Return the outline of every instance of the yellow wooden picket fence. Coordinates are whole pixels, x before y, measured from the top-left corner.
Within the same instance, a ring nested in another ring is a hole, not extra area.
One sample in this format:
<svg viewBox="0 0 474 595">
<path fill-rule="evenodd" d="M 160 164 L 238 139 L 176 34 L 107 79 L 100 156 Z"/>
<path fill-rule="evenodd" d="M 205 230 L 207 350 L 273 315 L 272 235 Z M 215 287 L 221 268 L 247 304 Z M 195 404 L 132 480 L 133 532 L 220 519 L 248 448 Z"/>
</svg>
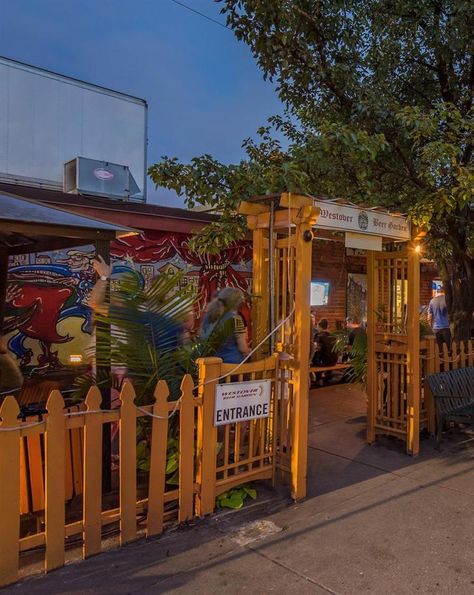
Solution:
<svg viewBox="0 0 474 595">
<path fill-rule="evenodd" d="M 246 482 L 265 479 L 275 481 L 276 475 L 288 471 L 291 454 L 291 437 L 290 424 L 292 401 L 285 370 L 280 370 L 277 355 L 256 362 L 242 365 L 236 373 L 234 364 L 223 364 L 219 358 L 206 358 L 199 361 L 199 382 L 196 388 L 190 375 L 183 376 L 179 401 L 168 401 L 168 387 L 162 380 L 156 385 L 154 405 L 136 407 L 134 387 L 127 381 L 120 392 L 120 408 L 106 411 L 101 409 L 101 393 L 96 387 L 90 389 L 83 408 L 66 409 L 60 391 L 52 390 L 46 405 L 47 413 L 41 420 L 18 421 L 19 407 L 13 396 L 3 400 L 0 412 L 0 587 L 18 581 L 20 553 L 36 548 L 44 549 L 44 567 L 47 572 L 64 565 L 67 540 L 74 536 L 82 539 L 83 556 L 87 557 L 101 552 L 103 526 L 119 523 L 120 544 L 137 539 L 137 514 L 146 518 L 146 536 L 159 535 L 169 520 L 181 522 L 213 512 L 217 495 Z M 271 417 L 214 427 L 214 402 L 217 383 L 250 380 L 268 379 L 272 380 Z M 103 509 L 102 478 L 102 447 L 103 425 L 118 423 L 118 484 L 119 506 Z M 150 466 L 146 485 L 147 493 L 137 498 L 137 419 L 149 415 L 151 425 L 150 450 Z M 176 417 L 179 428 L 179 486 L 166 485 L 167 446 L 170 424 Z M 30 510 L 32 473 L 41 479 L 35 497 L 45 504 L 37 530 L 34 534 L 21 535 L 21 511 Z M 82 498 L 80 519 L 68 519 L 67 502 L 73 492 Z M 41 456 L 28 457 L 28 439 L 41 442 Z"/>
</svg>

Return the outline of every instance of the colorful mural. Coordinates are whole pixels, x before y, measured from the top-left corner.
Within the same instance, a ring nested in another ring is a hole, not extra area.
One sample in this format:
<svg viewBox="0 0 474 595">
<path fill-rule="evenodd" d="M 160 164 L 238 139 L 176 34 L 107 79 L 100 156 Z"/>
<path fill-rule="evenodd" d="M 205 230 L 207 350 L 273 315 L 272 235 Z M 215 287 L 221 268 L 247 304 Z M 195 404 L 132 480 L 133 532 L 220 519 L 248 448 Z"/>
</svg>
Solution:
<svg viewBox="0 0 474 595">
<path fill-rule="evenodd" d="M 175 233 L 151 232 L 145 234 L 126 237 L 115 242 L 111 252 L 115 261 L 124 263 L 132 261 L 138 271 L 144 278 L 147 283 L 156 275 L 163 272 L 175 272 L 179 270 L 187 271 L 182 280 L 183 284 L 193 284 L 199 295 L 199 300 L 196 316 L 199 319 L 206 305 L 217 291 L 226 286 L 237 287 L 246 293 L 250 293 L 252 249 L 251 242 L 241 242 L 224 250 L 220 254 L 214 255 L 207 254 L 199 255 L 189 249 L 188 242 L 189 235 Z M 247 324 L 250 320 L 249 302 L 243 307 L 242 314 Z"/>
<path fill-rule="evenodd" d="M 42 253 L 12 258 L 10 264 L 5 329 L 9 348 L 19 360 L 21 367 L 60 368 L 67 359 L 69 353 L 81 353 L 92 330 L 90 309 L 85 305 L 86 298 L 94 283 L 95 274 L 91 264 L 95 254 L 93 246 L 48 253 Z"/>
<path fill-rule="evenodd" d="M 12 257 L 10 263 L 5 332 L 10 350 L 20 361 L 21 367 L 58 369 L 66 365 L 70 354 L 83 353 L 89 343 L 92 330 L 91 310 L 87 307 L 87 297 L 96 280 L 92 264 L 95 254 L 93 245 L 80 248 Z M 158 274 L 186 271 L 182 278 L 182 284 L 192 284 L 200 296 L 195 316 L 198 321 L 207 303 L 215 292 L 229 284 L 250 293 L 251 265 L 251 242 L 244 242 L 225 250 L 219 255 L 199 255 L 189 250 L 188 243 L 189 236 L 185 234 L 160 232 L 150 232 L 139 236 L 132 236 L 114 242 L 111 248 L 114 276 L 128 270 L 134 270 L 144 284 L 148 284 Z M 249 303 L 241 310 L 244 317 L 249 324 Z"/>
</svg>

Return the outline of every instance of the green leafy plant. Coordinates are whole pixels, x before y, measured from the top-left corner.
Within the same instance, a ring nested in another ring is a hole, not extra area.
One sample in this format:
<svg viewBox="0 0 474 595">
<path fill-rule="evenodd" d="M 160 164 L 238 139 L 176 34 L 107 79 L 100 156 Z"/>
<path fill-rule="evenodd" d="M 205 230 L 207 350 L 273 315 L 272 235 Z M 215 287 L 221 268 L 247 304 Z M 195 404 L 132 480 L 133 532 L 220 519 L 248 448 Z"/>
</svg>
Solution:
<svg viewBox="0 0 474 595">
<path fill-rule="evenodd" d="M 352 346 L 349 346 L 348 337 L 348 330 L 333 333 L 336 339 L 333 348 L 334 351 L 340 353 L 346 353 L 350 364 L 349 370 L 345 373 L 345 377 L 351 382 L 360 384 L 365 387 L 367 379 L 367 366 L 368 360 L 367 337 L 366 333 L 356 334 Z M 420 317 L 419 330 L 421 340 L 432 333 L 431 328 L 426 320 Z M 376 314 L 379 320 L 384 318 L 384 309 L 380 308 Z"/>
<path fill-rule="evenodd" d="M 236 488 L 233 488 L 216 497 L 216 508 L 225 508 L 238 509 L 242 508 L 245 500 L 248 496 L 255 501 L 257 494 L 256 489 L 243 485 Z"/>
<path fill-rule="evenodd" d="M 175 438 L 169 438 L 167 448 L 167 461 L 165 473 L 166 475 L 166 483 L 170 485 L 179 485 L 179 441 Z"/>
<path fill-rule="evenodd" d="M 197 334 L 184 343 L 180 341 L 183 325 L 196 305 L 197 294 L 181 284 L 183 273 L 158 275 L 148 287 L 142 287 L 134 275 L 125 275 L 113 291 L 110 305 L 96 315 L 96 337 L 95 360 L 97 373 L 90 372 L 77 379 L 75 395 L 77 399 L 83 398 L 91 385 L 120 389 L 122 381 L 112 370 L 122 370 L 132 380 L 137 397 L 136 404 L 147 404 L 153 401 L 153 392 L 158 380 L 165 380 L 168 384 L 171 400 L 178 399 L 180 392 L 180 384 L 184 374 L 190 373 L 197 382 L 196 359 L 213 355 L 232 332 L 232 319 L 216 326 L 206 339 Z"/>
<path fill-rule="evenodd" d="M 346 354 L 350 363 L 350 368 L 345 372 L 345 376 L 351 383 L 359 383 L 365 386 L 367 373 L 367 337 L 366 333 L 356 334 L 352 346 L 349 345 L 349 332 L 345 330 L 333 334 L 335 341 L 333 347 L 333 351 Z"/>
</svg>

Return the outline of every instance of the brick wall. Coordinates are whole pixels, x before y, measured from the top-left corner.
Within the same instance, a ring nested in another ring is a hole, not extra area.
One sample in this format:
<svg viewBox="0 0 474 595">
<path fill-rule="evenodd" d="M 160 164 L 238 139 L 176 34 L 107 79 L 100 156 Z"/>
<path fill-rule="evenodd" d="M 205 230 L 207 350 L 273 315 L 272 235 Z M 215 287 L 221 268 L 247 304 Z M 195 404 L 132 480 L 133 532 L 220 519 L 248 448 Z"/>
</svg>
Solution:
<svg viewBox="0 0 474 595">
<path fill-rule="evenodd" d="M 327 305 L 312 308 L 317 320 L 324 318 L 328 319 L 331 330 L 335 330 L 338 324 L 343 324 L 346 316 L 346 289 L 348 272 L 359 273 L 366 273 L 366 256 L 347 255 L 343 242 L 317 239 L 313 243 L 312 274 L 313 280 L 330 282 L 328 301 Z"/>
<path fill-rule="evenodd" d="M 335 329 L 337 325 L 344 322 L 346 315 L 346 296 L 347 272 L 366 274 L 366 257 L 349 254 L 342 242 L 317 239 L 313 241 L 312 274 L 312 280 L 325 281 L 330 283 L 328 302 L 327 306 L 319 306 L 311 308 L 317 319 L 324 318 L 328 319 L 331 331 Z M 429 263 L 422 263 L 420 278 L 420 305 L 427 305 L 432 297 L 432 291 L 431 286 L 432 280 L 438 277 L 436 265 Z"/>
<path fill-rule="evenodd" d="M 432 281 L 439 277 L 438 271 L 436 265 L 433 263 L 421 263 L 420 284 L 420 305 L 428 305 L 430 300 L 432 296 Z"/>
</svg>

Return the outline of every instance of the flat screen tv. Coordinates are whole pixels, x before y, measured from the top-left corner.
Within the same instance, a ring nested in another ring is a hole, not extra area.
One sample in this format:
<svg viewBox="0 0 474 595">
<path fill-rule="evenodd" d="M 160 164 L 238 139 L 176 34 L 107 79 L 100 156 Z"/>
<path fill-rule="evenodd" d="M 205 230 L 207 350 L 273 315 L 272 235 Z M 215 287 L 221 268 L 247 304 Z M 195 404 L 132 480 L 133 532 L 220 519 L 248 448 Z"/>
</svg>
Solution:
<svg viewBox="0 0 474 595">
<path fill-rule="evenodd" d="M 311 306 L 322 306 L 328 304 L 329 291 L 330 287 L 330 283 L 325 281 L 315 281 L 317 280 L 311 282 L 311 286 L 310 303 Z"/>
</svg>

